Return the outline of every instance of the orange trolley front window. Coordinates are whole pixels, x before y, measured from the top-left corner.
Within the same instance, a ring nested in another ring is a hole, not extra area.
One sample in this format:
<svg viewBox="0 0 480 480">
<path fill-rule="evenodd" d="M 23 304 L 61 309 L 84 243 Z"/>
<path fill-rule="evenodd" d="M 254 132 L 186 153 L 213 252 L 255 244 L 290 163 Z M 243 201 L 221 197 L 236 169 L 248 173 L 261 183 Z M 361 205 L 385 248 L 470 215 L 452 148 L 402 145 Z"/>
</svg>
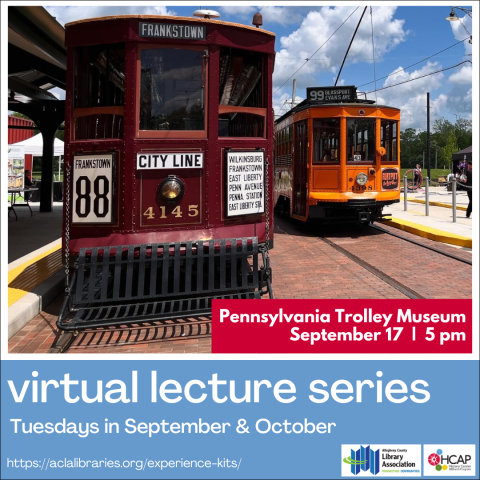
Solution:
<svg viewBox="0 0 480 480">
<path fill-rule="evenodd" d="M 376 119 L 366 118 L 354 118 L 352 119 L 347 119 L 347 136 L 348 140 L 347 159 L 347 163 L 372 163 L 375 161 L 376 141 L 375 137 L 376 123 Z"/>
<path fill-rule="evenodd" d="M 382 119 L 381 122 L 381 146 L 385 148 L 386 154 L 381 157 L 382 163 L 387 162 L 393 162 L 397 163 L 398 158 L 397 153 L 397 121 L 394 121 Z"/>
<path fill-rule="evenodd" d="M 313 164 L 340 163 L 340 120 L 337 118 L 323 118 L 321 119 L 314 119 L 313 124 L 313 142 L 314 146 L 313 155 Z"/>
</svg>

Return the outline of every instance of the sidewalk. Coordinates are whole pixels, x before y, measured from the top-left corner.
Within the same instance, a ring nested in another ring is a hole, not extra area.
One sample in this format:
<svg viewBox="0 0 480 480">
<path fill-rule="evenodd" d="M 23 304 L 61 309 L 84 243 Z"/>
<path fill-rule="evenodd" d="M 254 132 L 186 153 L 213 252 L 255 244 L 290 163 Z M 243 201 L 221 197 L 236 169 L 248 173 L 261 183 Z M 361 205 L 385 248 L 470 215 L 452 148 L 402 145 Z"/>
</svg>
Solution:
<svg viewBox="0 0 480 480">
<path fill-rule="evenodd" d="M 434 206 L 442 206 L 446 208 L 452 208 L 453 197 L 452 192 L 447 191 L 446 187 L 430 187 L 429 193 L 430 204 Z M 458 190 L 456 193 L 456 201 L 457 211 L 466 211 L 468 204 L 468 198 L 465 190 Z M 421 188 L 414 192 L 408 192 L 407 197 L 409 201 L 416 203 L 425 204 L 425 188 Z M 403 193 L 401 196 L 403 201 Z"/>
<path fill-rule="evenodd" d="M 8 262 L 8 334 L 9 338 L 22 328 L 60 294 L 64 288 L 63 258 L 61 252 L 62 204 L 55 203 L 53 212 L 47 213 L 39 213 L 39 204 L 31 204 L 33 217 L 27 209 L 19 209 L 17 221 L 11 214 L 8 224 Z"/>
<path fill-rule="evenodd" d="M 401 202 L 384 208 L 384 213 L 391 214 L 393 218 L 388 222 L 391 226 L 437 241 L 471 249 L 473 235 L 472 218 L 466 219 L 466 208 L 468 204 L 468 199 L 465 191 L 459 191 L 456 196 L 457 210 L 456 223 L 453 222 L 452 193 L 447 191 L 445 187 L 431 187 L 429 198 L 430 202 L 429 211 L 429 216 L 426 216 L 425 193 L 424 189 L 414 192 L 407 192 L 407 198 L 408 202 L 407 211 L 404 211 L 404 198 L 401 194 Z"/>
</svg>

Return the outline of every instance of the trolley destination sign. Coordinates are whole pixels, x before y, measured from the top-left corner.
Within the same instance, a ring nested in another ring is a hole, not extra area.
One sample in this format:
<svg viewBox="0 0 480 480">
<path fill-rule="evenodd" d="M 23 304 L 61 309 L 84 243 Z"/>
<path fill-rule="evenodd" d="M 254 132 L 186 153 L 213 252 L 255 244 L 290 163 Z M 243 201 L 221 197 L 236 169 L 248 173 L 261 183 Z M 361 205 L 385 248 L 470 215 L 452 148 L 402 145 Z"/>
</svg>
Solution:
<svg viewBox="0 0 480 480">
<path fill-rule="evenodd" d="M 307 88 L 307 97 L 308 101 L 320 101 L 326 103 L 353 102 L 357 100 L 356 90 L 356 86 L 342 86 L 340 87 L 311 87 Z"/>
<path fill-rule="evenodd" d="M 193 25 L 171 24 L 152 23 L 146 22 L 139 22 L 139 37 L 161 38 L 206 40 L 206 25 Z"/>
<path fill-rule="evenodd" d="M 74 155 L 73 162 L 72 203 L 72 223 L 112 223 L 114 218 L 113 216 L 114 208 L 113 186 L 114 154 L 101 154 L 99 155 Z"/>
<path fill-rule="evenodd" d="M 160 169 L 192 168 L 203 168 L 203 153 L 139 153 L 137 156 L 137 170 Z"/>
<path fill-rule="evenodd" d="M 227 179 L 226 186 L 226 195 L 227 217 L 251 214 L 264 213 L 264 151 L 227 151 L 226 168 Z"/>
</svg>

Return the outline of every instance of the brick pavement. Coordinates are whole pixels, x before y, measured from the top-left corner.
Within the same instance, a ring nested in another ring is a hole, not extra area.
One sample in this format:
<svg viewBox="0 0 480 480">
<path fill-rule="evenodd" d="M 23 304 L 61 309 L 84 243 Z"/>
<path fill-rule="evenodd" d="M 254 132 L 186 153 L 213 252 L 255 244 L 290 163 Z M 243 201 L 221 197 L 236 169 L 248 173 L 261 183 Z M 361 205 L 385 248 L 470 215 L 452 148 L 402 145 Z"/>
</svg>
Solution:
<svg viewBox="0 0 480 480">
<path fill-rule="evenodd" d="M 391 236 L 358 226 L 322 227 L 280 218 L 275 218 L 275 247 L 271 252 L 271 262 L 273 270 L 273 286 L 275 298 L 346 298 L 402 299 L 407 298 L 400 292 L 317 238 L 323 235 L 427 298 L 472 298 L 472 271 L 470 266 Z M 89 334 L 80 334 L 67 353 L 211 353 L 211 337 L 202 337 L 161 341 L 153 339 L 152 328 L 134 329 L 129 334 L 112 328 L 103 333 Z M 60 297 L 9 340 L 9 353 L 47 353 L 54 341 L 57 330 L 55 323 L 62 301 Z M 470 259 L 472 254 L 454 248 L 414 236 L 415 239 Z M 401 232 L 407 238 L 410 234 Z"/>
<path fill-rule="evenodd" d="M 384 233 L 364 228 L 361 235 L 354 239 L 339 234 L 333 237 L 328 234 L 328 238 L 355 255 L 360 257 L 371 265 L 425 297 L 431 299 L 472 299 L 472 267 L 466 264 Z M 423 239 L 421 243 L 428 244 L 457 256 L 472 259 L 471 254 L 427 239 Z M 415 236 L 415 240 L 422 237 Z"/>
</svg>

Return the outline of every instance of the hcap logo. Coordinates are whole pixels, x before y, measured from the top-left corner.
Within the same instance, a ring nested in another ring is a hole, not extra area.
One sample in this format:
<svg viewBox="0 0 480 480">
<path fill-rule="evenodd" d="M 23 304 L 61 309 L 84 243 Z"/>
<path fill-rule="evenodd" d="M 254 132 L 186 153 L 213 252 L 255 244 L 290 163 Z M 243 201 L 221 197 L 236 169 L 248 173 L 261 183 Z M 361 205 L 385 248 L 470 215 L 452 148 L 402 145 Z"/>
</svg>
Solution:
<svg viewBox="0 0 480 480">
<path fill-rule="evenodd" d="M 443 449 L 437 449 L 435 453 L 429 454 L 427 459 L 429 464 L 435 468 L 439 472 L 448 470 L 449 466 L 454 465 L 467 465 L 471 459 L 471 455 L 466 454 L 462 455 L 444 455 Z"/>
</svg>

